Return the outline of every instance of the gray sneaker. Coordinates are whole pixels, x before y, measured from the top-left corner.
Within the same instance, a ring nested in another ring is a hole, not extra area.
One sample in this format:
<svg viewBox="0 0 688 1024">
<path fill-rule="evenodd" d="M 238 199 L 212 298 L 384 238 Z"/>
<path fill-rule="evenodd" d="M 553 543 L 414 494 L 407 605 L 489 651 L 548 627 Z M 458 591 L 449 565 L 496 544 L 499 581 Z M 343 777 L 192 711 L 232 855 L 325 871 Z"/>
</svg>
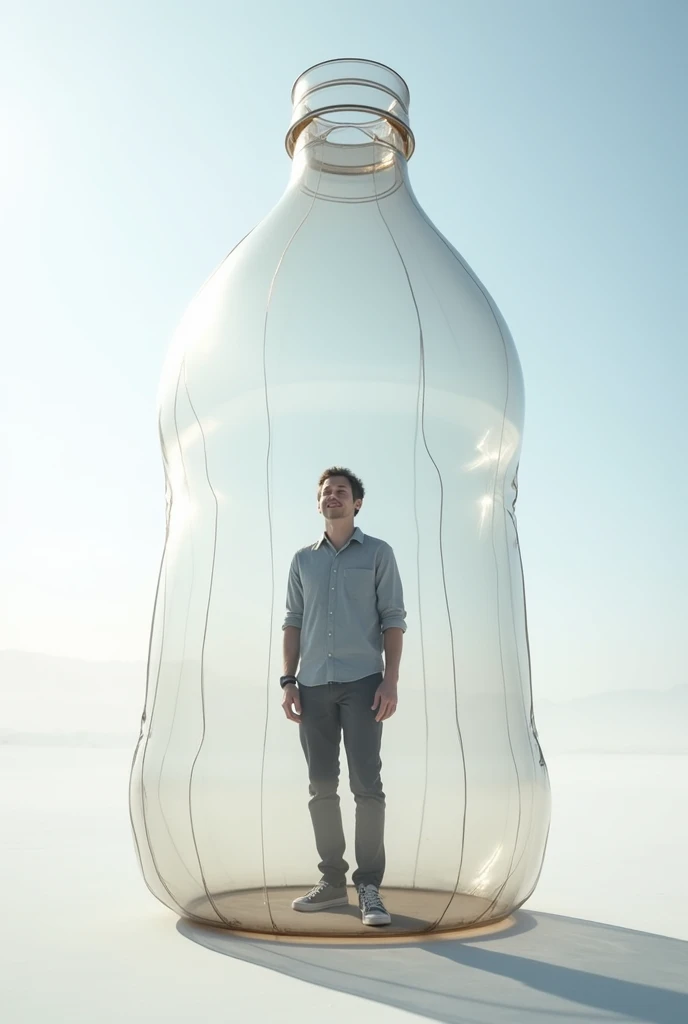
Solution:
<svg viewBox="0 0 688 1024">
<path fill-rule="evenodd" d="M 391 923 L 391 916 L 387 911 L 381 899 L 379 889 L 375 884 L 358 885 L 359 906 L 361 911 L 362 923 L 365 925 L 376 926 L 387 925 Z"/>
<path fill-rule="evenodd" d="M 301 912 L 316 912 L 340 906 L 348 905 L 349 900 L 346 887 L 337 887 L 322 881 L 303 896 L 296 899 L 292 902 L 292 909 Z"/>
</svg>

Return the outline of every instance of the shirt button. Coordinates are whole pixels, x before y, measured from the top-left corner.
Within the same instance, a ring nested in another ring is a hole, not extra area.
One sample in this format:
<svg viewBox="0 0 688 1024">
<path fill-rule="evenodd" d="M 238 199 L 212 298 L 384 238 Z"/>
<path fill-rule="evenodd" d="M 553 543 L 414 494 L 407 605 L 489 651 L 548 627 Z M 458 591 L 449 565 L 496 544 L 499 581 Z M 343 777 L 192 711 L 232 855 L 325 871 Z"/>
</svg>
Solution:
<svg viewBox="0 0 688 1024">
<path fill-rule="evenodd" d="M 330 654 L 329 652 L 328 657 L 330 657 L 331 659 L 332 655 L 331 652 Z"/>
<path fill-rule="evenodd" d="M 333 572 L 336 573 L 337 571 L 337 569 L 334 569 Z"/>
</svg>

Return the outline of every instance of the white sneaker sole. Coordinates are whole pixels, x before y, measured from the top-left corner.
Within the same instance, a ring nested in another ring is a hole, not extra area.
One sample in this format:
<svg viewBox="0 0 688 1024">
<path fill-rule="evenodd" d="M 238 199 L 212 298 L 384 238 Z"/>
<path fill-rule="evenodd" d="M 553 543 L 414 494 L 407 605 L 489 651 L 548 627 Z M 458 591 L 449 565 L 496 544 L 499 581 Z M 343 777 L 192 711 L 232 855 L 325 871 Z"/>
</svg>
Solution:
<svg viewBox="0 0 688 1024">
<path fill-rule="evenodd" d="M 362 915 L 362 924 L 369 926 L 383 926 L 391 923 L 391 916 L 388 914 L 379 914 Z"/>
<path fill-rule="evenodd" d="M 335 907 L 349 905 L 349 900 L 348 896 L 338 898 L 316 904 L 306 904 L 301 902 L 297 899 L 291 905 L 293 910 L 300 912 L 313 913 L 330 909 Z"/>
</svg>

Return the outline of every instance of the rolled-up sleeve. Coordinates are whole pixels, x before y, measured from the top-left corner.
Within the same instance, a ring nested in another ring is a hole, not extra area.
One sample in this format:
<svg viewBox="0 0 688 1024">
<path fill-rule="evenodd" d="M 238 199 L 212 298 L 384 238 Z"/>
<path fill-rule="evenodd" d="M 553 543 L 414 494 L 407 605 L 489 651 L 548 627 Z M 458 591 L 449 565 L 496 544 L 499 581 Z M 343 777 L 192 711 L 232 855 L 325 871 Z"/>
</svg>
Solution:
<svg viewBox="0 0 688 1024">
<path fill-rule="evenodd" d="M 393 627 L 400 628 L 406 632 L 406 613 L 404 604 L 402 583 L 393 551 L 389 545 L 385 544 L 379 549 L 376 567 L 376 596 L 381 632 Z"/>
<path fill-rule="evenodd" d="M 297 556 L 293 557 L 291 564 L 288 578 L 286 602 L 286 613 L 282 628 L 290 626 L 302 628 L 304 605 L 303 588 Z"/>
</svg>

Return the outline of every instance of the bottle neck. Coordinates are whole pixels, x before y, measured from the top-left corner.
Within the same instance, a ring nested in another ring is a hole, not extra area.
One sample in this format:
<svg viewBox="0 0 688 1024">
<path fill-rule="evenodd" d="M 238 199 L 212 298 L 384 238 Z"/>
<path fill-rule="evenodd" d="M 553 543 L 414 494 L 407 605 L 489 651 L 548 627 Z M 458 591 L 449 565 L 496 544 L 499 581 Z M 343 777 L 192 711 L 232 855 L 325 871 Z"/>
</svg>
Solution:
<svg viewBox="0 0 688 1024">
<path fill-rule="evenodd" d="M 290 185 L 319 198 L 345 202 L 358 202 L 382 199 L 407 181 L 407 154 L 409 142 L 403 127 L 382 117 L 371 119 L 369 113 L 363 123 L 347 119 L 347 112 L 341 112 L 337 120 L 317 116 L 303 127 L 295 141 L 293 151 L 293 164 Z"/>
</svg>

